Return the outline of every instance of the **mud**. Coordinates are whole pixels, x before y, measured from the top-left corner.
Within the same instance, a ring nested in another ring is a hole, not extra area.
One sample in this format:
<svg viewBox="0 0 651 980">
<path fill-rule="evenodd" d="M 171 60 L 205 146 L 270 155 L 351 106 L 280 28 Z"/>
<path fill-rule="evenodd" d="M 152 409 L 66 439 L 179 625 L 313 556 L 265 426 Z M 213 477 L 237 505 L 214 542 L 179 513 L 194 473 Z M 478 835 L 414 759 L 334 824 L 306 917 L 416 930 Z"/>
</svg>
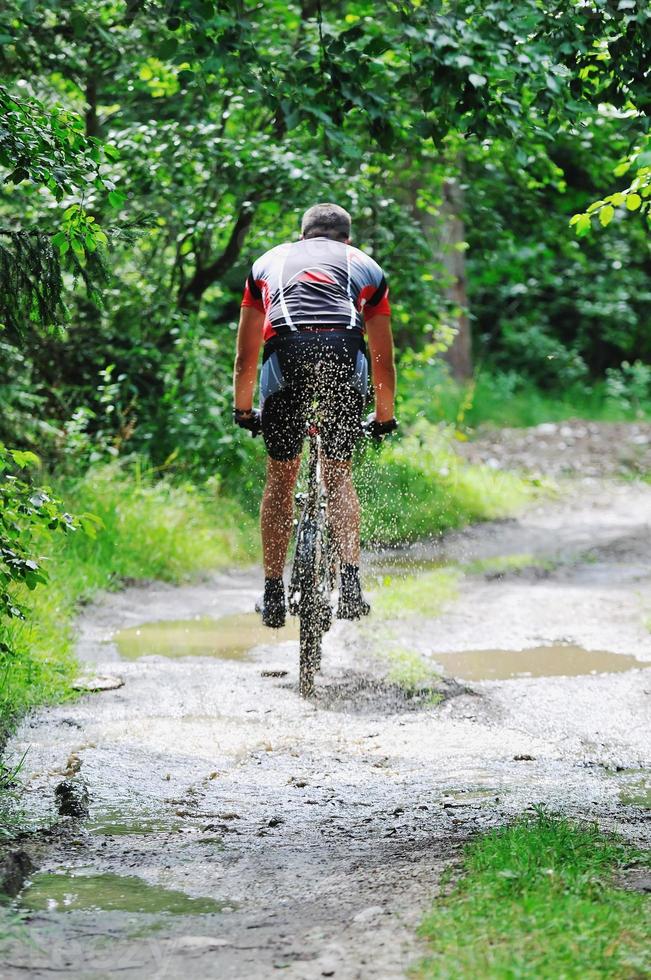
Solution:
<svg viewBox="0 0 651 980">
<path fill-rule="evenodd" d="M 297 697 L 297 641 L 258 642 L 244 658 L 142 656 L 121 661 L 115 633 L 148 624 L 247 613 L 260 590 L 258 570 L 237 572 L 178 589 L 158 584 L 130 588 L 88 607 L 79 624 L 79 654 L 93 672 L 120 673 L 125 686 L 34 714 L 24 722 L 10 746 L 9 761 L 25 758 L 23 807 L 35 827 L 56 819 L 54 788 L 64 777 L 72 759 L 91 796 L 90 817 L 49 836 L 41 847 L 31 898 L 57 885 L 53 904 L 44 898 L 29 909 L 30 891 L 24 892 L 30 941 L 17 937 L 5 948 L 2 978 L 47 977 L 58 971 L 71 978 L 268 978 L 281 968 L 287 978 L 401 978 L 422 952 L 414 929 L 439 888 L 440 876 L 470 836 L 541 804 L 579 818 L 590 818 L 643 844 L 651 836 L 645 792 L 637 793 L 648 769 L 651 636 L 645 625 L 651 605 L 651 487 L 592 482 L 532 509 L 519 519 L 477 527 L 392 555 L 402 561 L 453 562 L 467 566 L 513 555 L 532 555 L 532 565 L 495 578 L 481 564 L 461 581 L 459 598 L 435 621 L 414 616 L 393 624 L 403 645 L 436 665 L 443 654 L 575 646 L 629 668 L 620 672 L 443 682 L 440 690 L 404 691 L 387 678 L 386 623 L 337 624 L 327 639 L 318 697 L 308 704 Z M 94 878 L 119 888 L 146 888 L 219 904 L 219 912 L 188 905 L 173 913 L 100 900 L 104 885 L 88 886 Z M 84 899 L 62 906 L 60 895 L 84 886 Z M 529 574 L 542 561 L 545 577 Z"/>
</svg>

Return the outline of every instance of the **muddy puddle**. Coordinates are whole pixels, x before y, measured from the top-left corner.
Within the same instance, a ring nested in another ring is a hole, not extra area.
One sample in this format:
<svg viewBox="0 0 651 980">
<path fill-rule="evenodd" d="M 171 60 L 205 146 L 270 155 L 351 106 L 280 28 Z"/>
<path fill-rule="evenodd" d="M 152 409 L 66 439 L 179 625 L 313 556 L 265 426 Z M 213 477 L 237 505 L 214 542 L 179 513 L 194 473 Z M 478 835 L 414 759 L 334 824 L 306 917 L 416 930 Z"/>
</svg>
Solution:
<svg viewBox="0 0 651 980">
<path fill-rule="evenodd" d="M 588 650 L 570 643 L 537 647 L 518 651 L 502 650 L 471 650 L 452 653 L 436 653 L 432 655 L 433 659 L 444 668 L 445 672 L 461 680 L 475 681 L 535 677 L 568 676 L 623 672 L 635 669 L 651 667 L 651 663 L 641 661 L 631 655 Z"/>
<path fill-rule="evenodd" d="M 499 802 L 503 792 L 494 788 L 492 789 L 472 789 L 448 790 L 444 792 L 441 799 L 442 805 L 446 808 L 462 808 L 466 806 L 475 807 L 487 806 L 494 802 Z"/>
<path fill-rule="evenodd" d="M 134 913 L 186 915 L 211 914 L 221 912 L 225 907 L 232 908 L 232 904 L 217 901 L 209 897 L 193 898 L 182 892 L 148 884 L 136 876 L 124 876 L 108 873 L 96 874 L 79 871 L 36 874 L 21 894 L 18 903 L 21 908 L 31 911 L 112 911 Z"/>
<path fill-rule="evenodd" d="M 111 811 L 86 821 L 85 826 L 90 833 L 102 836 L 135 836 L 155 834 L 180 833 L 184 828 L 181 819 L 172 820 L 150 815 L 126 815 L 117 809 L 115 812 Z"/>
<path fill-rule="evenodd" d="M 192 656 L 239 660 L 247 659 L 251 650 L 258 645 L 272 646 L 298 638 L 298 624 L 292 621 L 281 630 L 269 630 L 262 625 L 259 614 L 252 612 L 224 616 L 216 619 L 205 617 L 187 620 L 153 622 L 121 630 L 111 638 L 123 659 L 134 660 L 144 656 L 155 655 L 173 658 Z"/>
</svg>

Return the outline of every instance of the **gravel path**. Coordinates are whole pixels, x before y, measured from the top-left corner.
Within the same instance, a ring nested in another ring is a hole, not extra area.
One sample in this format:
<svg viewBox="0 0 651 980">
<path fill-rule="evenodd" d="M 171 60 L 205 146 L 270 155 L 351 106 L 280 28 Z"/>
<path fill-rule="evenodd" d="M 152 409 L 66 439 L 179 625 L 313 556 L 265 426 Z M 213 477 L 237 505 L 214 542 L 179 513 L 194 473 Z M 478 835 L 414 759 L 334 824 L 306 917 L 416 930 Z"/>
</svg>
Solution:
<svg viewBox="0 0 651 980">
<path fill-rule="evenodd" d="M 123 677 L 125 686 L 35 714 L 24 722 L 9 748 L 14 759 L 29 749 L 24 770 L 26 812 L 35 824 L 50 821 L 53 829 L 28 843 L 44 874 L 25 893 L 24 903 L 38 906 L 39 887 L 51 898 L 30 914 L 29 943 L 18 937 L 5 951 L 0 976 L 40 978 L 62 973 L 71 978 L 268 978 L 280 970 L 289 978 L 398 978 L 423 953 L 413 930 L 436 893 L 441 872 L 471 835 L 540 803 L 576 816 L 593 817 L 639 841 L 650 834 L 645 810 L 628 802 L 648 765 L 651 636 L 644 623 L 651 600 L 651 488 L 641 484 L 607 484 L 592 480 L 514 520 L 475 527 L 397 556 L 416 561 L 471 561 L 529 555 L 520 571 L 465 575 L 457 599 L 439 619 L 411 618 L 391 626 L 403 645 L 433 659 L 466 650 L 510 651 L 561 643 L 636 657 L 640 667 L 619 673 L 484 680 L 447 689 L 453 695 L 438 706 L 411 699 L 385 681 L 386 662 L 376 656 L 389 626 L 337 624 L 327 639 L 319 699 L 309 705 L 297 697 L 296 642 L 257 646 L 246 659 L 144 657 L 121 662 L 114 641 L 115 630 L 149 622 L 222 616 L 250 609 L 259 584 L 258 570 L 221 576 L 183 589 L 151 584 L 108 596 L 84 611 L 79 626 L 79 653 L 90 669 Z M 91 801 L 90 820 L 56 822 L 53 790 L 66 775 L 87 786 Z M 212 910 L 165 911 L 153 907 L 175 893 L 219 902 Z M 128 876 L 135 890 L 128 910 L 112 897 L 117 875 Z M 97 876 L 97 906 L 80 908 L 79 891 L 89 876 Z M 287 671 L 286 676 L 264 677 L 262 671 Z M 156 886 L 141 897 L 138 882 Z M 375 557 L 380 566 L 396 555 Z"/>
</svg>

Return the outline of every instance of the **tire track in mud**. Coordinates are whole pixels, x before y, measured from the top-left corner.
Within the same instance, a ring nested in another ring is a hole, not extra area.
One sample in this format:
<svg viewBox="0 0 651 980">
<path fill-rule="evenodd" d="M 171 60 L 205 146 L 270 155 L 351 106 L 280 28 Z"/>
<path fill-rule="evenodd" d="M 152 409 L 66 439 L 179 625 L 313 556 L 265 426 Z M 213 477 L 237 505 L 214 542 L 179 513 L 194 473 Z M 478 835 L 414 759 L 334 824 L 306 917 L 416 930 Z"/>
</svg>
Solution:
<svg viewBox="0 0 651 980">
<path fill-rule="evenodd" d="M 259 646 L 244 659 L 146 657 L 122 663 L 112 640 L 115 630 L 144 623 L 229 615 L 251 609 L 260 577 L 258 571 L 238 572 L 182 589 L 153 584 L 110 595 L 85 611 L 80 621 L 79 654 L 94 670 L 122 675 L 124 687 L 36 713 L 24 722 L 9 748 L 14 759 L 26 750 L 24 807 L 33 825 L 55 824 L 26 843 L 40 868 L 23 901 L 30 911 L 29 944 L 19 937 L 4 951 L 1 977 L 135 977 L 263 978 L 281 969 L 290 978 L 400 978 L 421 952 L 414 929 L 438 888 L 440 875 L 469 836 L 540 803 L 577 816 L 591 816 L 639 841 L 649 834 L 644 810 L 619 800 L 648 764 L 648 732 L 651 638 L 644 626 L 644 602 L 651 597 L 651 487 L 591 482 L 559 500 L 532 509 L 519 520 L 479 526 L 409 550 L 407 560 L 466 562 L 526 553 L 532 561 L 519 571 L 465 576 L 458 600 L 439 618 L 401 621 L 401 642 L 425 656 L 476 649 L 515 650 L 561 642 L 638 657 L 641 669 L 621 673 L 472 682 L 450 689 L 442 705 L 409 698 L 385 679 L 386 663 L 375 655 L 386 627 L 337 624 L 327 639 L 319 696 L 313 704 L 301 702 L 296 693 L 296 642 Z M 87 785 L 92 803 L 88 821 L 55 821 L 53 788 L 69 773 Z M 187 899 L 213 900 L 214 906 L 193 906 Z"/>
</svg>

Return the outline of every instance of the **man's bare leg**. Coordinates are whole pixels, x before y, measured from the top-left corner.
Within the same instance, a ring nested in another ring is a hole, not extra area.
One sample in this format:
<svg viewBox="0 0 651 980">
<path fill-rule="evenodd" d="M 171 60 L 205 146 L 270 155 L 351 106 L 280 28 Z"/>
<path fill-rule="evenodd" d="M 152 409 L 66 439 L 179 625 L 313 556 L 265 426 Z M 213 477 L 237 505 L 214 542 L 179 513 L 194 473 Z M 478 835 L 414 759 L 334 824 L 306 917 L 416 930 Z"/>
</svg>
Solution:
<svg viewBox="0 0 651 980">
<path fill-rule="evenodd" d="M 336 461 L 323 459 L 324 478 L 328 494 L 328 512 L 338 554 L 341 563 L 359 566 L 360 556 L 360 506 L 358 496 L 352 478 L 352 465 L 350 461 Z"/>
<path fill-rule="evenodd" d="M 266 484 L 261 504 L 260 516 L 265 576 L 268 579 L 282 579 L 291 534 L 294 511 L 294 489 L 300 464 L 300 458 L 288 461 L 279 461 L 268 458 Z"/>
<path fill-rule="evenodd" d="M 328 511 L 332 530 L 341 566 L 341 585 L 339 594 L 338 617 L 345 619 L 357 619 L 368 614 L 370 608 L 363 595 L 359 575 L 360 549 L 360 508 L 358 496 L 352 479 L 352 467 L 350 462 L 323 460 L 324 477 L 328 492 Z"/>
</svg>

